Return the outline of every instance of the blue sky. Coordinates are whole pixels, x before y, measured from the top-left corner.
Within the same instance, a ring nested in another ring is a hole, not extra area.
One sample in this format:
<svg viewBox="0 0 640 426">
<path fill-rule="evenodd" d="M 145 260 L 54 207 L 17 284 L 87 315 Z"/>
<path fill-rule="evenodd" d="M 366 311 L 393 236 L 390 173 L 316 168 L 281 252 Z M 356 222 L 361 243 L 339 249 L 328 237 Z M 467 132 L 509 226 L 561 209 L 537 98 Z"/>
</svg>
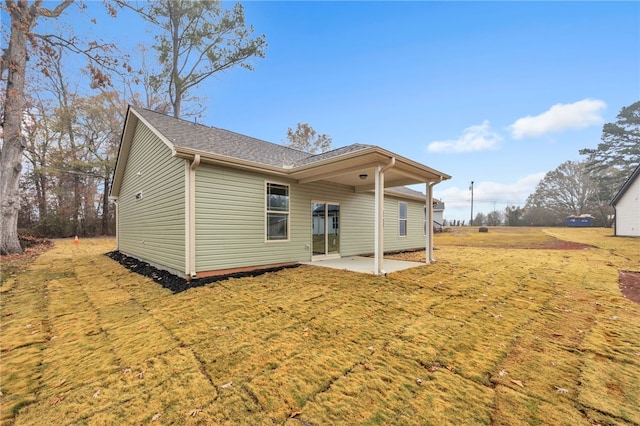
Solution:
<svg viewBox="0 0 640 426">
<path fill-rule="evenodd" d="M 267 38 L 266 58 L 253 60 L 255 71 L 231 70 L 204 83 L 198 93 L 207 97 L 205 115 L 198 121 L 274 142 L 284 142 L 287 128 L 304 121 L 333 137 L 333 148 L 360 142 L 382 147 L 452 175 L 452 179 L 436 186 L 433 194 L 446 202 L 445 218 L 470 220 L 470 181 L 474 181 L 474 213 L 502 210 L 508 205 L 523 205 L 543 175 L 567 160 L 581 160 L 578 150 L 599 144 L 603 123 L 614 121 L 619 109 L 640 99 L 640 2 L 244 2 L 246 21 Z M 105 39 L 115 39 L 126 50 L 139 42 L 150 42 L 143 25 L 122 13 L 115 21 L 104 18 L 108 24 L 101 29 Z M 102 7 L 97 1 L 89 7 Z"/>
</svg>

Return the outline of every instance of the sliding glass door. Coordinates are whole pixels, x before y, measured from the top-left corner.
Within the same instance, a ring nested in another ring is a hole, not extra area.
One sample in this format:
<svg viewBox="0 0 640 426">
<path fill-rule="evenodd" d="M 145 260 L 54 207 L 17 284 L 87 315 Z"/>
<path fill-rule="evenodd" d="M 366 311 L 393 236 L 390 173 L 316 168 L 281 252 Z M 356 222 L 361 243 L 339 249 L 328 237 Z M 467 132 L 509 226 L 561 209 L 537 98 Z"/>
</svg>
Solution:
<svg viewBox="0 0 640 426">
<path fill-rule="evenodd" d="M 312 214 L 312 254 L 314 257 L 335 255 L 339 256 L 340 252 L 340 204 L 323 202 L 313 202 L 311 210 Z"/>
</svg>

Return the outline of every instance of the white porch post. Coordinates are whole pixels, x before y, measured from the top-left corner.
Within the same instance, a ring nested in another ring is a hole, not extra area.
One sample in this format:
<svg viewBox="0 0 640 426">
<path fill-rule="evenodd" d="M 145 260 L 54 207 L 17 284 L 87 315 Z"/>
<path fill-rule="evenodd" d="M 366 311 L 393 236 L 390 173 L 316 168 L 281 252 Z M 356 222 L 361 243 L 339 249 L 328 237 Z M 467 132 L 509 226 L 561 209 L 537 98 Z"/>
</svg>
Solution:
<svg viewBox="0 0 640 426">
<path fill-rule="evenodd" d="M 428 181 L 425 184 L 425 263 L 429 265 L 431 258 L 430 252 L 432 244 L 431 235 L 430 229 L 433 227 L 432 210 L 432 204 L 430 195 L 430 191 L 431 187 Z"/>
<path fill-rule="evenodd" d="M 384 246 L 383 225 L 384 189 L 384 173 L 381 166 L 377 166 L 375 170 L 375 180 L 374 201 L 375 205 L 374 222 L 374 274 L 380 276 L 383 272 L 383 256 Z"/>
<path fill-rule="evenodd" d="M 433 192 L 433 187 L 436 183 L 427 183 L 427 207 L 429 219 L 429 225 L 427 229 L 427 244 L 428 242 L 426 253 L 426 263 L 428 264 L 434 261 L 433 256 Z"/>
<path fill-rule="evenodd" d="M 377 165 L 375 173 L 375 194 L 374 198 L 375 206 L 375 226 L 374 241 L 375 245 L 374 256 L 375 264 L 374 271 L 375 275 L 383 275 L 386 273 L 383 269 L 384 245 L 384 172 L 395 165 L 396 157 L 392 157 L 389 162 L 389 163 L 383 166 Z"/>
</svg>

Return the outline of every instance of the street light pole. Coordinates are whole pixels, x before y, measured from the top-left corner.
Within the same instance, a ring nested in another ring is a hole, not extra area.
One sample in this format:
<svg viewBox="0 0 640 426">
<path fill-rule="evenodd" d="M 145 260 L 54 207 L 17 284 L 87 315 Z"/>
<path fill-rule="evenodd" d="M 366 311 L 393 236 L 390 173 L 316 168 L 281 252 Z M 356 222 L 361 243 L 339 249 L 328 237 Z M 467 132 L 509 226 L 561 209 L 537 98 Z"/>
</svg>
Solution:
<svg viewBox="0 0 640 426">
<path fill-rule="evenodd" d="M 473 226 L 473 189 L 474 181 L 471 181 L 470 189 L 471 191 L 471 211 L 470 226 Z"/>
</svg>

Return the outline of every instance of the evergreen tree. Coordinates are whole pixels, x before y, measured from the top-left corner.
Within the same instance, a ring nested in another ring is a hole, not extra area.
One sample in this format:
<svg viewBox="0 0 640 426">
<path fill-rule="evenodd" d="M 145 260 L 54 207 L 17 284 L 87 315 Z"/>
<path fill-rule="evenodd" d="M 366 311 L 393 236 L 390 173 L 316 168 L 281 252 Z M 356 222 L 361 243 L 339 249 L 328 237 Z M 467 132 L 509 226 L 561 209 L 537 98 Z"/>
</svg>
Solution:
<svg viewBox="0 0 640 426">
<path fill-rule="evenodd" d="M 579 154 L 587 156 L 586 165 L 586 171 L 591 175 L 592 179 L 598 182 L 598 197 L 604 202 L 609 202 L 615 195 L 621 186 L 640 162 L 640 100 L 631 105 L 622 108 L 615 123 L 606 123 L 603 127 L 601 141 L 595 149 L 581 149 Z"/>
</svg>

